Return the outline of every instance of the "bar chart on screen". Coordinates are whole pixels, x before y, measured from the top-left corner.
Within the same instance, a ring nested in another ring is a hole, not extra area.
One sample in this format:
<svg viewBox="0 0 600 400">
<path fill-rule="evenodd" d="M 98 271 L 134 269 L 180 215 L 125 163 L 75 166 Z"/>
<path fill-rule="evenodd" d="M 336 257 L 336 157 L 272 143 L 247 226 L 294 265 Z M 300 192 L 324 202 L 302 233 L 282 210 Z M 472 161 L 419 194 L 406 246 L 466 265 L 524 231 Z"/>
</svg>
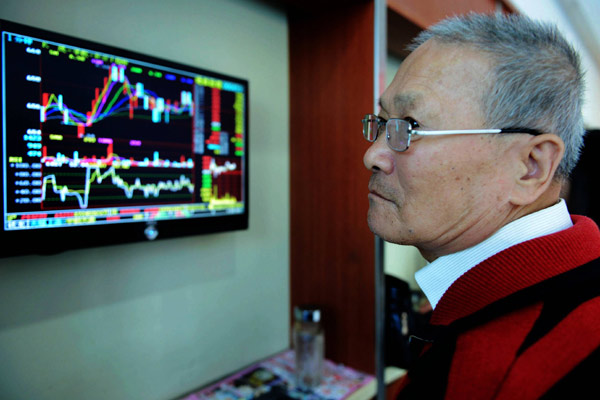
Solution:
<svg viewBox="0 0 600 400">
<path fill-rule="evenodd" d="M 6 214 L 12 213 L 9 226 L 41 226 L 65 223 L 85 224 L 102 220 L 145 219 L 187 216 L 220 210 L 240 210 L 245 202 L 244 162 L 245 152 L 244 138 L 246 97 L 243 86 L 239 83 L 186 72 L 132 59 L 18 35 L 4 36 L 6 56 L 15 62 L 5 64 L 4 76 L 17 77 L 25 73 L 25 80 L 5 80 L 5 92 L 12 100 L 6 103 L 6 114 L 19 114 L 20 118 L 7 120 L 6 131 L 21 131 L 23 135 L 5 135 L 5 148 L 8 152 L 6 196 L 5 200 Z M 83 218 L 60 219 L 57 215 L 72 217 L 83 213 Z"/>
</svg>

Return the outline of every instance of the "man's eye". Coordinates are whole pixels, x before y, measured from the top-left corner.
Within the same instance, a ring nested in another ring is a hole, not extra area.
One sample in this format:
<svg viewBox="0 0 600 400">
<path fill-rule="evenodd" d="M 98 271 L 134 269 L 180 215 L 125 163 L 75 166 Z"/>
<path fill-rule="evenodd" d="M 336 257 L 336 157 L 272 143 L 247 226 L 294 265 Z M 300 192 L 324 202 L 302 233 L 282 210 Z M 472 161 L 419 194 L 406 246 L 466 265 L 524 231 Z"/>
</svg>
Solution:
<svg viewBox="0 0 600 400">
<path fill-rule="evenodd" d="M 412 128 L 418 128 L 420 126 L 418 122 L 411 117 L 404 117 L 406 118 L 402 118 L 410 124 Z"/>
</svg>

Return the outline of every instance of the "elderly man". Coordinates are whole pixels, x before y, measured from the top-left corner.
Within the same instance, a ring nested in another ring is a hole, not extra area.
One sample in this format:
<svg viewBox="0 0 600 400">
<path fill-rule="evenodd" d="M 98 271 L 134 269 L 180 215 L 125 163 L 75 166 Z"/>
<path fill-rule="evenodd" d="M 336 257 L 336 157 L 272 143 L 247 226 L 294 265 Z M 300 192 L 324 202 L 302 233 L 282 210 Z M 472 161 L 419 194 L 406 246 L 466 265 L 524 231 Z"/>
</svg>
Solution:
<svg viewBox="0 0 600 400">
<path fill-rule="evenodd" d="M 415 277 L 432 305 L 431 335 L 418 341 L 424 343 L 420 356 L 406 378 L 399 398 L 506 399 L 570 397 L 577 398 L 577 393 L 600 393 L 600 386 L 585 378 L 589 370 L 600 371 L 600 261 L 600 232 L 589 218 L 569 215 L 564 201 L 559 198 L 562 185 L 577 161 L 584 133 L 581 110 L 583 79 L 577 54 L 555 29 L 520 16 L 472 15 L 445 20 L 416 37 L 411 55 L 404 61 L 391 84 L 380 98 L 380 115 L 367 115 L 363 121 L 363 133 L 372 144 L 364 156 L 364 165 L 370 170 L 368 223 L 373 232 L 389 242 L 416 246 L 429 263 Z"/>
</svg>

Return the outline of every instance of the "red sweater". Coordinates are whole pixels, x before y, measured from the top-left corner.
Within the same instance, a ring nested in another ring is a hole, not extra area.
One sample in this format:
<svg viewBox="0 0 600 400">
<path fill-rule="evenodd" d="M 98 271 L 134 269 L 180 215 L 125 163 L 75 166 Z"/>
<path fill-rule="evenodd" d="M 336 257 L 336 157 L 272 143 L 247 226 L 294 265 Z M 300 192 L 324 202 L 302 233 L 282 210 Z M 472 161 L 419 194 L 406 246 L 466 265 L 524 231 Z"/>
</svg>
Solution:
<svg viewBox="0 0 600 400">
<path fill-rule="evenodd" d="M 582 382 L 594 382 L 584 379 L 590 369 L 600 373 L 600 271 L 600 232 L 595 223 L 586 217 L 572 216 L 574 227 L 519 244 L 490 257 L 467 272 L 451 285 L 437 304 L 430 321 L 433 332 L 425 350 L 410 371 L 398 398 L 493 399 L 536 399 L 543 395 L 550 398 L 568 393 L 570 398 L 576 389 L 583 391 Z"/>
</svg>

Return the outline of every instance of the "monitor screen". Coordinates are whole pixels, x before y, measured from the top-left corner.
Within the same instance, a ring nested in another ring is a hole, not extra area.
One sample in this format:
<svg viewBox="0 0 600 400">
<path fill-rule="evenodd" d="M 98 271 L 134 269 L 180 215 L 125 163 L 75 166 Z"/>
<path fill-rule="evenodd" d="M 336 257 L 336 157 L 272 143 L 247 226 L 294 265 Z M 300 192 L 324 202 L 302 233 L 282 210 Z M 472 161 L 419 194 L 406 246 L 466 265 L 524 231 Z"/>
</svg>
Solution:
<svg viewBox="0 0 600 400">
<path fill-rule="evenodd" d="M 1 108 L 2 146 L 1 177 L 2 255 L 55 252 L 73 248 L 248 228 L 248 81 L 231 76 L 7 21 L 1 21 Z"/>
</svg>

